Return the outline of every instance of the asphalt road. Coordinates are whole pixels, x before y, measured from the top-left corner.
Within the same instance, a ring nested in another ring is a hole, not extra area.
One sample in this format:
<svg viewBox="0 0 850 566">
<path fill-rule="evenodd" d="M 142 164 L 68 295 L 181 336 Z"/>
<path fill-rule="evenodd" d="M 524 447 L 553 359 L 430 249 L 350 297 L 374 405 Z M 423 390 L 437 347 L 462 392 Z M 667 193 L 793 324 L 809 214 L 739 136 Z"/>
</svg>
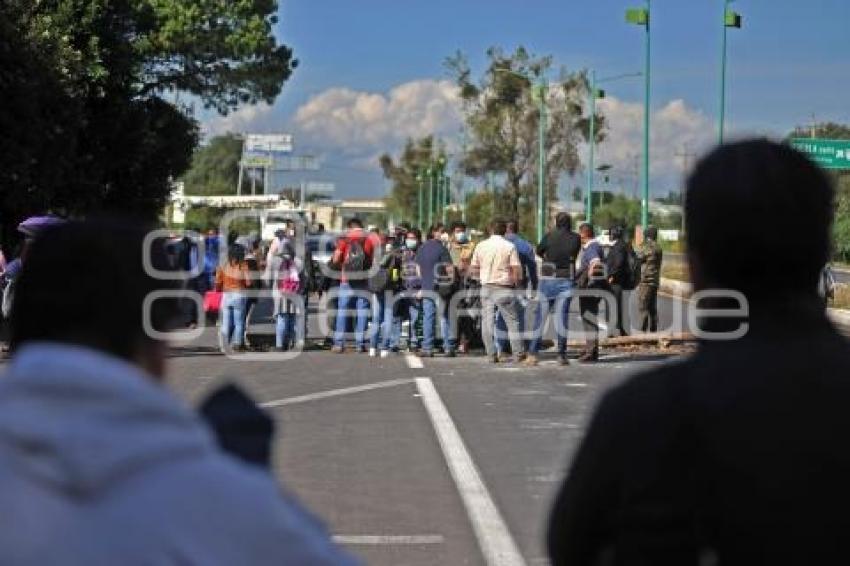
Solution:
<svg viewBox="0 0 850 566">
<path fill-rule="evenodd" d="M 549 353 L 537 369 L 488 364 L 482 356 L 420 359 L 402 354 L 383 359 L 350 353 L 341 355 L 320 350 L 304 352 L 290 359 L 245 360 L 217 353 L 215 330 L 208 327 L 200 339 L 174 349 L 170 364 L 170 386 L 193 405 L 227 380 L 239 383 L 272 412 L 278 423 L 275 463 L 277 477 L 325 521 L 336 539 L 371 565 L 488 564 L 496 553 L 507 558 L 504 564 L 546 564 L 544 538 L 549 505 L 582 435 L 591 410 L 604 391 L 636 371 L 670 360 L 662 357 L 607 351 L 599 364 L 559 367 Z M 671 308 L 680 301 L 661 298 L 661 326 L 679 327 L 683 319 Z M 312 321 L 310 334 L 315 338 L 317 325 Z"/>
<path fill-rule="evenodd" d="M 208 326 L 196 340 L 175 344 L 170 357 L 168 386 L 193 407 L 222 384 L 236 382 L 263 404 L 277 422 L 273 471 L 280 482 L 324 521 L 335 539 L 369 565 L 547 565 L 544 541 L 550 503 L 566 472 L 595 404 L 606 390 L 636 372 L 675 360 L 674 355 L 603 350 L 600 364 L 558 366 L 551 352 L 542 354 L 542 363 L 536 368 L 488 364 L 482 355 L 422 359 L 405 354 L 382 359 L 351 353 L 340 355 L 317 349 L 290 356 L 255 353 L 227 357 L 217 349 L 217 329 Z M 659 297 L 661 328 L 678 332 L 684 319 L 681 300 Z M 270 332 L 265 304 L 256 310 L 251 332 Z M 309 335 L 316 341 L 318 326 L 312 314 Z M 571 332 L 580 326 L 574 312 L 570 324 Z"/>
</svg>

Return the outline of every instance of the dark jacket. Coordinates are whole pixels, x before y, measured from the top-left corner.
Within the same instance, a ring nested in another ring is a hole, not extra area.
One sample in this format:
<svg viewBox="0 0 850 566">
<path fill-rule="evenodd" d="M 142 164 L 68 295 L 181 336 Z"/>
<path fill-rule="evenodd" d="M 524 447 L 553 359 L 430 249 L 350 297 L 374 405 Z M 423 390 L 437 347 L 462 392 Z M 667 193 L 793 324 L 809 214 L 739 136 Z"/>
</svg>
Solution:
<svg viewBox="0 0 850 566">
<path fill-rule="evenodd" d="M 621 239 L 617 239 L 609 250 L 606 259 L 607 276 L 612 279 L 612 284 L 621 286 L 628 283 L 630 275 L 628 261 L 628 244 Z"/>
<path fill-rule="evenodd" d="M 833 330 L 815 299 L 791 307 L 786 303 L 750 317 L 750 332 L 740 340 L 703 343 L 691 358 L 641 374 L 608 393 L 599 405 L 553 509 L 548 541 L 552 565 L 615 564 L 699 564 L 698 556 L 716 555 L 719 565 L 847 563 L 846 537 L 850 529 L 850 381 L 850 344 Z"/>
<path fill-rule="evenodd" d="M 556 228 L 545 235 L 537 247 L 537 254 L 544 259 L 542 275 L 553 275 L 549 272 L 553 266 L 557 270 L 574 271 L 575 262 L 581 247 L 581 241 L 579 235 L 565 228 Z"/>
<path fill-rule="evenodd" d="M 421 279 L 421 289 L 429 291 L 434 290 L 435 270 L 438 264 L 452 264 L 451 256 L 445 246 L 437 239 L 427 239 L 418 249 L 415 256 L 415 261 L 418 266 Z"/>
</svg>

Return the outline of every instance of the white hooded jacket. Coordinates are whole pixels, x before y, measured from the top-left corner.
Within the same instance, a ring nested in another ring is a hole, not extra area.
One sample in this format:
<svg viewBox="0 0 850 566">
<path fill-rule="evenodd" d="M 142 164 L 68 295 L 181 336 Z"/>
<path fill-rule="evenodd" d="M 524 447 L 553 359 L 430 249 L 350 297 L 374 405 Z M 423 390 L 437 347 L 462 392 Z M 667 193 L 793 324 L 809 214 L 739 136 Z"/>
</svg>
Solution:
<svg viewBox="0 0 850 566">
<path fill-rule="evenodd" d="M 223 454 L 199 417 L 135 366 L 93 350 L 43 342 L 23 347 L 0 379 L 0 564 L 29 565 L 157 565 L 350 564 L 354 561 L 332 544 L 322 526 L 284 495 L 268 473 Z"/>
</svg>

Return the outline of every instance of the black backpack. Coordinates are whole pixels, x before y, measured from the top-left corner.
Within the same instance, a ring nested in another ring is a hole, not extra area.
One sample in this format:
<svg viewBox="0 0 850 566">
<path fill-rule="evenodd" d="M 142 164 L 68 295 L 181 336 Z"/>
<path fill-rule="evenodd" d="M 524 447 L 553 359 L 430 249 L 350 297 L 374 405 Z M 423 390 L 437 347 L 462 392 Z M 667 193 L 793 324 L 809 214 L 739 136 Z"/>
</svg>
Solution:
<svg viewBox="0 0 850 566">
<path fill-rule="evenodd" d="M 629 245 L 626 252 L 627 262 L 627 270 L 626 277 L 623 283 L 623 288 L 626 290 L 632 290 L 636 288 L 640 281 L 641 275 L 641 263 L 636 253 L 631 245 Z"/>
<path fill-rule="evenodd" d="M 434 286 L 439 296 L 444 299 L 449 299 L 460 289 L 461 279 L 457 270 L 453 265 L 446 263 L 442 263 L 438 271 Z"/>
<path fill-rule="evenodd" d="M 360 239 L 354 239 L 349 242 L 346 256 L 343 267 L 346 272 L 350 273 L 367 271 L 368 267 L 368 262 L 366 254 Z"/>
</svg>

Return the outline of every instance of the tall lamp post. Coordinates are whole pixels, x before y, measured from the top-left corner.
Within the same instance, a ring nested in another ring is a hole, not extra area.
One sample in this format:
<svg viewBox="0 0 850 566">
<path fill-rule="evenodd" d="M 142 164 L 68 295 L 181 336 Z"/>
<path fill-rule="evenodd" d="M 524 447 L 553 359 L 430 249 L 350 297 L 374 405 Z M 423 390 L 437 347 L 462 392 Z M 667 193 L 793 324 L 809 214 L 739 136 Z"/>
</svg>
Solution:
<svg viewBox="0 0 850 566">
<path fill-rule="evenodd" d="M 538 82 L 535 86 L 534 95 L 538 103 L 539 116 L 538 123 L 538 184 L 537 207 L 537 242 L 542 242 L 545 224 L 545 203 L 544 198 L 545 176 L 545 133 L 547 117 L 546 110 L 546 106 L 547 84 L 544 78 L 540 77 Z"/>
<path fill-rule="evenodd" d="M 421 230 L 423 218 L 423 202 L 424 180 L 423 169 L 420 169 L 415 178 L 418 186 L 418 206 L 417 225 Z"/>
<path fill-rule="evenodd" d="M 641 223 L 643 228 L 647 228 L 649 213 L 649 141 L 650 133 L 649 129 L 650 121 L 650 52 L 650 40 L 651 36 L 650 29 L 650 0 L 646 0 L 645 8 L 638 8 L 628 9 L 626 13 L 626 21 L 633 24 L 643 26 L 645 30 L 645 67 L 644 71 L 645 85 L 644 108 L 644 126 L 642 190 L 641 203 Z"/>
<path fill-rule="evenodd" d="M 725 106 L 726 86 L 727 46 L 727 32 L 728 28 L 733 28 L 740 29 L 742 24 L 742 19 L 741 15 L 730 9 L 729 5 L 732 0 L 723 0 L 723 26 L 721 48 L 720 102 L 718 120 L 718 143 L 722 144 L 724 140 Z"/>
<path fill-rule="evenodd" d="M 447 220 L 447 210 L 451 203 L 451 179 L 449 175 L 445 175 L 443 180 L 444 186 L 444 197 L 442 219 L 443 224 L 445 225 Z"/>
<path fill-rule="evenodd" d="M 631 73 L 607 77 L 597 80 L 595 71 L 591 70 L 590 77 L 589 100 L 590 115 L 589 122 L 589 149 L 587 179 L 586 214 L 586 221 L 592 223 L 594 168 L 595 139 L 596 132 L 595 125 L 596 100 L 605 98 L 605 91 L 597 88 L 598 84 L 626 78 L 637 77 L 642 76 L 642 73 Z"/>
<path fill-rule="evenodd" d="M 428 226 L 430 226 L 433 220 L 433 208 L 434 186 L 434 175 L 433 166 L 426 168 L 426 175 L 429 181 L 428 208 L 427 221 L 427 226 L 420 227 L 420 229 L 427 229 Z"/>
</svg>

